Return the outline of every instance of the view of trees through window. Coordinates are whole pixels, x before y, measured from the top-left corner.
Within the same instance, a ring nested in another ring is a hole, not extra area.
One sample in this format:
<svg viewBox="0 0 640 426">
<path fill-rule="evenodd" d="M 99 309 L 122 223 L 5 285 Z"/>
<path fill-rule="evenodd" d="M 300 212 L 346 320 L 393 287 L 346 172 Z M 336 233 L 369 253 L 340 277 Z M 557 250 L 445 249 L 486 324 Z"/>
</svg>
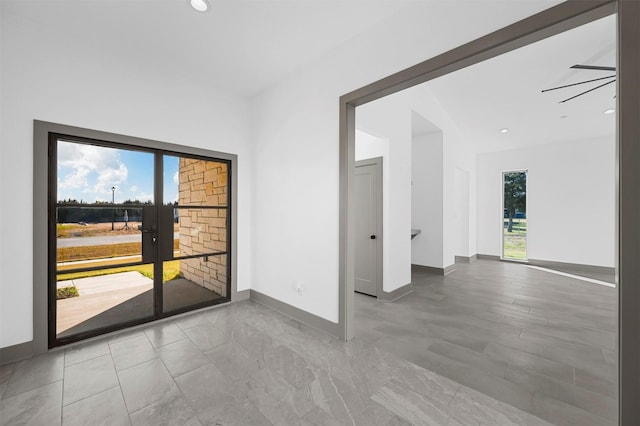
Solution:
<svg viewBox="0 0 640 426">
<path fill-rule="evenodd" d="M 523 260 L 527 259 L 527 247 L 526 243 L 527 227 L 526 202 L 527 182 L 527 171 L 503 172 L 503 250 L 502 257 L 506 259 L 514 259 Z"/>
</svg>

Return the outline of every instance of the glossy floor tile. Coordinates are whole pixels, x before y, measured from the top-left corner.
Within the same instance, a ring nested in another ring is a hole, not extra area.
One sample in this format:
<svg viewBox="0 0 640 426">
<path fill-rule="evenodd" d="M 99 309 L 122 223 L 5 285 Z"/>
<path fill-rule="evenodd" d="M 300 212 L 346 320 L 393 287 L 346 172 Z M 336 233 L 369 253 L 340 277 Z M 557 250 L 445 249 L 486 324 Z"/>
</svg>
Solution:
<svg viewBox="0 0 640 426">
<path fill-rule="evenodd" d="M 80 425 L 97 424 L 120 425 L 379 425 L 383 426 L 421 424 L 465 425 L 495 424 L 496 419 L 508 420 L 510 424 L 539 425 L 548 423 L 523 411 L 486 396 L 359 339 L 343 342 L 298 323 L 256 303 L 249 301 L 227 306 L 223 306 L 79 345 L 1 368 L 3 382 L 9 385 L 0 402 L 0 425 Z M 594 378 L 584 375 L 583 381 L 592 382 Z"/>
<path fill-rule="evenodd" d="M 361 295 L 356 296 L 356 339 L 345 343 L 250 301 L 214 308 L 132 330 L 125 331 L 0 368 L 0 426 L 9 425 L 285 425 L 573 425 L 615 425 L 615 330 L 610 321 L 615 312 L 615 290 L 588 286 L 515 265 L 482 261 L 460 266 L 456 272 L 446 277 L 414 273 L 415 293 L 389 304 Z"/>
<path fill-rule="evenodd" d="M 393 303 L 385 303 L 368 296 L 356 294 L 356 337 L 474 390 L 558 425 L 617 425 L 616 308 L 617 289 L 530 268 L 523 264 L 479 260 L 472 263 L 457 264 L 457 270 L 448 276 L 435 275 L 415 267 L 412 275 L 413 293 Z M 456 417 L 463 425 L 467 417 Z M 599 276 L 612 282 L 612 277 Z"/>
</svg>

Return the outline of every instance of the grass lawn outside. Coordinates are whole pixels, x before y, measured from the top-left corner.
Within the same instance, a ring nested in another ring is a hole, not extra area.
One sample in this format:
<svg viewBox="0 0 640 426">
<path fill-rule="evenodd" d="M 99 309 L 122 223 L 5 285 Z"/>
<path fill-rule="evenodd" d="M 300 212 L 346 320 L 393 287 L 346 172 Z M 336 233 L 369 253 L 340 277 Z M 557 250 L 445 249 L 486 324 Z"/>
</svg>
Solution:
<svg viewBox="0 0 640 426">
<path fill-rule="evenodd" d="M 62 281 L 101 276 L 125 272 L 135 271 L 153 280 L 153 264 L 149 264 L 121 267 L 107 268 L 124 263 L 141 261 L 142 246 L 141 242 L 110 244 L 91 246 L 66 247 L 58 248 L 56 252 L 57 263 L 70 262 L 70 264 L 57 266 L 57 281 Z M 137 229 L 138 223 L 129 222 L 130 230 L 125 230 L 120 228 L 115 231 L 110 230 L 111 224 L 93 224 L 89 225 L 69 224 L 57 224 L 58 238 L 80 237 L 135 233 L 140 233 Z M 163 261 L 163 283 L 180 277 L 180 260 Z M 104 267 L 109 269 L 80 272 L 65 272 L 65 271 L 79 268 L 79 264 L 73 264 L 77 261 L 83 261 L 81 268 Z M 174 239 L 174 250 L 179 250 L 179 239 Z M 114 259 L 121 257 L 130 257 L 126 259 Z"/>
<path fill-rule="evenodd" d="M 144 265 L 140 265 L 108 269 L 104 270 L 98 270 L 82 272 L 66 273 L 59 273 L 57 277 L 57 281 L 61 281 L 85 278 L 90 277 L 101 276 L 124 272 L 136 271 L 149 278 L 153 279 L 153 264 L 146 264 Z M 178 260 L 163 262 L 163 283 L 180 277 L 180 261 Z M 100 262 L 101 265 L 106 266 L 104 262 Z"/>
<path fill-rule="evenodd" d="M 526 245 L 526 241 L 527 223 L 526 219 L 514 219 L 513 223 L 512 232 L 508 232 L 508 219 L 504 219 L 503 236 L 503 258 L 508 259 L 527 260 Z"/>
</svg>

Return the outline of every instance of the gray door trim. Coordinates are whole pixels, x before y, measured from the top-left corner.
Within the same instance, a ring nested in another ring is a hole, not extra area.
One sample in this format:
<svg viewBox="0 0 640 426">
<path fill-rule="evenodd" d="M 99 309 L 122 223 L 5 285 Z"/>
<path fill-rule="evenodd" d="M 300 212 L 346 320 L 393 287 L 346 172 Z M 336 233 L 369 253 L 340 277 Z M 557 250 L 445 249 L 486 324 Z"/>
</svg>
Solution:
<svg viewBox="0 0 640 426">
<path fill-rule="evenodd" d="M 619 300 L 619 424 L 640 424 L 640 352 L 640 286 L 640 223 L 636 222 L 640 214 L 640 125 L 637 119 L 640 115 L 640 2 L 636 0 L 569 0 L 558 5 L 383 79 L 341 96 L 339 102 L 339 165 L 340 169 L 339 250 L 339 321 L 341 338 L 349 340 L 353 337 L 354 309 L 353 293 L 354 279 L 354 216 L 351 194 L 354 184 L 353 167 L 355 163 L 355 107 L 402 90 L 577 27 L 617 12 L 618 16 L 617 146 L 618 240 L 617 253 Z"/>
<path fill-rule="evenodd" d="M 42 354 L 48 351 L 48 277 L 47 262 L 48 256 L 46 239 L 43 244 L 43 236 L 48 235 L 48 155 L 48 141 L 49 133 L 58 133 L 93 139 L 111 141 L 136 146 L 223 159 L 231 162 L 231 244 L 231 302 L 247 298 L 237 291 L 237 210 L 238 174 L 237 155 L 219 152 L 193 147 L 184 146 L 158 141 L 77 127 L 42 121 L 34 120 L 34 173 L 33 196 L 33 341 L 20 346 L 21 356 Z"/>
<path fill-rule="evenodd" d="M 640 424 L 640 308 L 640 246 L 640 177 L 640 92 L 640 0 L 623 0 L 618 2 L 618 50 L 617 73 L 617 168 L 618 180 L 617 185 L 618 219 L 616 224 L 618 237 L 617 254 L 618 311 L 619 403 L 619 423 L 623 425 Z"/>
<path fill-rule="evenodd" d="M 380 298 L 383 294 L 383 253 L 384 249 L 383 228 L 383 199 L 384 195 L 383 188 L 383 157 L 376 157 L 374 158 L 356 161 L 355 166 L 356 168 L 362 166 L 376 166 L 376 184 L 379 189 L 376 203 L 377 215 L 376 240 L 376 264 L 377 270 L 376 297 Z"/>
</svg>

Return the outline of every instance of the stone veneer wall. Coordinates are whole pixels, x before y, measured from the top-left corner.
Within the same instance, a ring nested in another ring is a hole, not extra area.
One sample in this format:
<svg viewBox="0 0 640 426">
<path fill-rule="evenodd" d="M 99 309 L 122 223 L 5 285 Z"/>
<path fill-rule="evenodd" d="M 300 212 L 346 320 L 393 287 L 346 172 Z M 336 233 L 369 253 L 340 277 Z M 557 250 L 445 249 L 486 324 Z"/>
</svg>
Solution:
<svg viewBox="0 0 640 426">
<path fill-rule="evenodd" d="M 178 209 L 180 243 L 179 247 L 181 256 L 186 256 L 227 250 L 227 209 L 203 209 L 198 206 L 227 206 L 227 165 L 223 163 L 187 158 L 179 158 L 179 193 L 178 204 L 182 206 L 194 206 L 189 208 L 182 208 Z M 226 297 L 227 287 L 227 255 L 219 255 L 200 258 L 180 260 L 180 270 L 183 278 Z"/>
</svg>

